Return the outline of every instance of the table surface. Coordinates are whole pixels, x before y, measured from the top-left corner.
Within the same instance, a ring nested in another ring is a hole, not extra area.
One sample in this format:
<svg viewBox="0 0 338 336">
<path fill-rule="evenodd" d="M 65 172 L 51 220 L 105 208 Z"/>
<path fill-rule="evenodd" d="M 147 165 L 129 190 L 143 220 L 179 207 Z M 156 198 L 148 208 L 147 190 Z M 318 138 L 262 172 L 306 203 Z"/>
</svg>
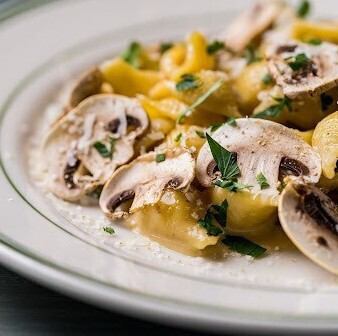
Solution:
<svg viewBox="0 0 338 336">
<path fill-rule="evenodd" d="M 74 300 L 38 285 L 0 266 L 0 335 L 12 336 L 13 335 L 32 335 L 37 336 L 44 335 L 61 335 L 65 336 L 70 335 L 133 335 L 158 335 L 165 336 L 169 335 L 182 336 L 196 336 L 204 334 L 174 328 L 151 323 L 114 313 L 109 312 Z"/>
</svg>

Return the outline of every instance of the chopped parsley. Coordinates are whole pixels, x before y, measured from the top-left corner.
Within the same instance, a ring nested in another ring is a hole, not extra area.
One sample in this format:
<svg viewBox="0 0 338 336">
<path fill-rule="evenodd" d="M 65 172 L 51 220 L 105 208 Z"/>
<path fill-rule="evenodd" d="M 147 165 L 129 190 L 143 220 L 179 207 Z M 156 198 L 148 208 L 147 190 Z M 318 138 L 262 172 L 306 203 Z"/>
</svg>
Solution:
<svg viewBox="0 0 338 336">
<path fill-rule="evenodd" d="M 182 92 L 180 91 L 185 91 L 197 88 L 198 86 L 199 88 L 200 83 L 198 78 L 192 74 L 186 74 L 182 75 L 180 80 L 176 85 L 176 90 Z"/>
<path fill-rule="evenodd" d="M 313 38 L 308 40 L 307 39 L 306 43 L 317 46 L 317 45 L 321 45 L 322 41 L 321 39 L 317 38 Z"/>
<path fill-rule="evenodd" d="M 270 106 L 258 113 L 253 116 L 255 118 L 263 118 L 270 117 L 272 118 L 277 117 L 286 107 L 290 112 L 291 110 L 291 100 L 287 97 L 280 98 L 276 97 L 272 97 L 276 102 L 276 104 Z"/>
<path fill-rule="evenodd" d="M 136 68 L 138 68 L 140 67 L 140 63 L 141 45 L 137 42 L 132 42 L 128 47 L 123 53 L 121 56 L 125 61 L 131 65 Z"/>
<path fill-rule="evenodd" d="M 177 135 L 174 140 L 176 142 L 180 142 L 182 138 L 182 135 L 184 134 L 181 133 L 177 134 Z"/>
<path fill-rule="evenodd" d="M 262 77 L 262 81 L 265 85 L 269 85 L 272 84 L 273 80 L 273 76 L 272 78 L 271 74 L 268 73 L 266 74 Z"/>
<path fill-rule="evenodd" d="M 157 154 L 155 159 L 157 163 L 159 163 L 165 161 L 166 157 L 167 156 L 163 153 L 159 154 Z"/>
<path fill-rule="evenodd" d="M 298 17 L 303 18 L 307 16 L 310 12 L 311 8 L 311 5 L 309 1 L 307 0 L 303 0 L 299 5 L 296 12 Z"/>
<path fill-rule="evenodd" d="M 218 236 L 222 235 L 222 243 L 229 247 L 232 250 L 244 255 L 249 255 L 255 258 L 260 257 L 266 252 L 266 249 L 251 241 L 243 237 L 230 235 L 226 234 L 225 230 L 227 222 L 227 218 L 228 204 L 226 198 L 221 205 L 211 205 L 208 209 L 204 217 L 197 221 L 198 225 L 205 229 L 209 236 Z"/>
<path fill-rule="evenodd" d="M 255 258 L 261 257 L 266 251 L 267 250 L 263 247 L 243 237 L 230 235 L 226 235 L 222 240 L 222 243 L 229 247 L 230 250 L 237 252 L 243 255 L 247 255 L 251 256 Z"/>
<path fill-rule="evenodd" d="M 231 191 L 236 192 L 243 189 L 251 187 L 242 184 L 238 182 L 238 178 L 240 175 L 240 170 L 237 164 L 237 159 L 236 154 L 228 151 L 224 148 L 217 142 L 208 134 L 206 134 L 207 140 L 213 157 L 221 174 L 221 177 L 217 178 L 214 184 L 222 188 L 225 188 Z"/>
<path fill-rule="evenodd" d="M 321 107 L 322 111 L 326 112 L 332 104 L 334 101 L 334 99 L 329 95 L 325 93 L 323 93 L 320 95 Z"/>
<path fill-rule="evenodd" d="M 221 123 L 216 123 L 218 124 L 214 124 L 210 126 L 210 131 L 213 132 L 214 132 L 224 124 Z"/>
<path fill-rule="evenodd" d="M 110 226 L 105 226 L 104 228 L 103 226 L 103 231 L 111 235 L 115 233 L 115 230 Z"/>
<path fill-rule="evenodd" d="M 196 107 L 200 105 L 207 100 L 207 98 L 220 89 L 220 87 L 224 84 L 224 80 L 220 79 L 211 86 L 205 93 L 200 96 L 194 101 L 192 105 L 191 105 L 180 114 L 177 120 L 178 123 L 181 124 L 184 122 L 185 118 L 189 115 L 194 111 Z"/>
<path fill-rule="evenodd" d="M 244 58 L 245 58 L 248 65 L 261 60 L 261 58 L 258 54 L 257 50 L 251 45 L 250 45 L 245 49 L 244 54 Z"/>
<path fill-rule="evenodd" d="M 256 179 L 260 186 L 261 190 L 265 189 L 270 187 L 270 186 L 266 178 L 263 173 L 261 173 L 256 176 Z"/>
<path fill-rule="evenodd" d="M 286 59 L 287 63 L 291 68 L 293 71 L 297 71 L 302 69 L 308 65 L 311 61 L 311 59 L 307 57 L 308 56 L 304 53 L 301 53 Z"/>
<path fill-rule="evenodd" d="M 100 141 L 96 141 L 93 145 L 93 146 L 103 158 L 108 158 L 112 159 L 115 148 L 115 145 L 116 139 L 115 139 L 111 137 L 109 139 L 110 143 L 109 148 L 107 145 Z"/>
<path fill-rule="evenodd" d="M 224 42 L 216 40 L 214 40 L 214 41 L 209 44 L 208 43 L 207 49 L 207 53 L 211 55 L 219 51 L 220 50 L 224 49 L 225 45 Z"/>
<path fill-rule="evenodd" d="M 173 43 L 169 42 L 163 42 L 162 44 L 161 42 L 160 49 L 160 53 L 162 54 L 173 47 Z"/>
<path fill-rule="evenodd" d="M 231 126 L 236 127 L 237 125 L 236 118 L 234 117 L 229 117 L 226 123 L 227 124 Z"/>
<path fill-rule="evenodd" d="M 227 214 L 227 210 L 228 206 L 227 200 L 223 200 L 225 201 L 220 205 L 211 205 L 208 209 L 204 218 L 199 220 L 198 221 L 197 223 L 203 228 L 204 228 L 209 236 L 219 236 L 219 235 L 224 233 L 224 229 L 226 225 Z"/>
<path fill-rule="evenodd" d="M 205 139 L 206 137 L 205 132 L 198 130 L 195 131 L 195 132 L 200 138 Z"/>
</svg>

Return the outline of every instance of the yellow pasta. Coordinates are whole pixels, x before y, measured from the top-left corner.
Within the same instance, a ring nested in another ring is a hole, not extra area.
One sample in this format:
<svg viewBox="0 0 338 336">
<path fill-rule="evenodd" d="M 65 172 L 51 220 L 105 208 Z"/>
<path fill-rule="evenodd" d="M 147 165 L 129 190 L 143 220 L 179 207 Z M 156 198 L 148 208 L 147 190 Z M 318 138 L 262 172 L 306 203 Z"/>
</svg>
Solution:
<svg viewBox="0 0 338 336">
<path fill-rule="evenodd" d="M 317 150 L 321 157 L 322 161 L 323 175 L 331 180 L 335 177 L 336 173 L 338 157 L 338 111 L 324 118 L 316 127 L 313 134 L 312 143 L 313 147 Z"/>
<path fill-rule="evenodd" d="M 148 94 L 149 90 L 164 77 L 160 72 L 148 70 L 140 70 L 133 67 L 123 60 L 118 58 L 103 63 L 100 68 L 106 81 L 111 84 L 114 91 L 116 93 L 128 96 L 134 96 L 137 94 Z"/>
<path fill-rule="evenodd" d="M 259 101 L 257 97 L 259 92 L 268 88 L 272 84 L 273 80 L 268 73 L 268 70 L 265 62 L 257 62 L 251 64 L 244 68 L 238 77 L 234 81 L 234 90 L 238 97 L 238 102 L 240 110 L 247 114 L 251 114 L 253 110 L 259 103 Z"/>
<path fill-rule="evenodd" d="M 301 20 L 295 22 L 292 26 L 292 37 L 299 40 L 307 42 L 312 40 L 317 39 L 334 43 L 338 44 L 338 24 L 333 22 L 332 23 L 328 22 L 320 22 L 318 23 Z"/>
<path fill-rule="evenodd" d="M 187 37 L 186 45 L 179 44 L 167 51 L 161 60 L 160 68 L 168 77 L 175 81 L 179 80 L 182 75 L 189 73 L 194 73 L 204 69 L 213 69 L 215 65 L 214 57 L 207 53 L 207 42 L 204 36 L 198 32 L 194 32 Z"/>
</svg>

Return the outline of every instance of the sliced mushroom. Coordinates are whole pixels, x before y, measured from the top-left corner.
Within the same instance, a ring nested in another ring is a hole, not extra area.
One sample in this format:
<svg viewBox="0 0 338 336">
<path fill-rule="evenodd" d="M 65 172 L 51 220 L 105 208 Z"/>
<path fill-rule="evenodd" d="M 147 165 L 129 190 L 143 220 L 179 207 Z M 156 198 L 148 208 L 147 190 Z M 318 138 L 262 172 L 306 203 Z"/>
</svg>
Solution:
<svg viewBox="0 0 338 336">
<path fill-rule="evenodd" d="M 302 252 L 313 261 L 329 271 L 338 275 L 338 206 L 330 198 L 317 188 L 312 185 L 308 185 L 294 182 L 287 185 L 282 194 L 279 201 L 279 218 L 282 226 L 287 235 L 298 248 Z"/>
<path fill-rule="evenodd" d="M 290 98 L 316 96 L 338 85 L 338 46 L 330 43 L 323 43 L 317 46 L 290 41 L 289 43 L 281 44 L 275 47 L 273 52 L 269 57 L 268 67 L 277 84 L 281 86 L 284 94 Z M 304 58 L 297 61 L 297 57 Z"/>
<path fill-rule="evenodd" d="M 270 197 L 274 197 L 279 195 L 278 187 L 283 180 L 285 176 L 302 176 L 304 180 L 311 183 L 315 183 L 319 180 L 321 172 L 321 161 L 319 156 L 312 148 L 312 147 L 298 137 L 294 131 L 280 124 L 268 120 L 249 118 L 236 119 L 236 127 L 226 124 L 211 134 L 212 138 L 227 150 L 236 154 L 238 164 L 241 174 L 239 178 L 239 182 L 251 186 L 250 190 L 254 193 L 259 193 Z M 197 158 L 197 178 L 202 185 L 207 187 L 210 186 L 219 175 L 219 171 L 211 153 L 208 143 L 205 143 L 201 149 Z M 269 185 L 268 188 L 261 190 L 257 177 L 261 172 L 265 177 Z"/>
<path fill-rule="evenodd" d="M 236 52 L 242 52 L 248 44 L 270 27 L 277 17 L 280 12 L 283 5 L 282 1 L 273 0 L 269 1 L 265 0 L 260 0 L 255 2 L 252 6 L 242 13 L 228 28 L 221 37 L 223 37 L 227 47 Z"/>
<path fill-rule="evenodd" d="M 103 83 L 103 76 L 101 72 L 98 68 L 92 68 L 81 75 L 71 83 L 69 89 L 66 104 L 67 109 L 70 110 L 74 108 L 81 102 L 85 99 L 93 95 L 100 93 L 100 90 Z"/>
<path fill-rule="evenodd" d="M 147 205 L 152 205 L 159 201 L 165 190 L 171 189 L 178 190 L 188 188 L 194 177 L 195 162 L 192 156 L 187 150 L 181 149 L 175 149 L 164 152 L 165 160 L 160 162 L 156 159 L 158 154 L 154 152 L 143 155 L 138 158 L 128 165 L 120 167 L 112 176 L 106 184 L 101 194 L 100 201 L 100 207 L 106 215 L 112 218 L 119 218 Z M 131 201 L 132 203 L 125 206 L 125 201 Z"/>
<path fill-rule="evenodd" d="M 64 117 L 52 128 L 43 146 L 43 155 L 45 159 L 48 173 L 47 185 L 50 191 L 65 200 L 76 201 L 99 184 L 104 184 L 117 167 L 129 161 L 134 156 L 134 143 L 137 138 L 144 133 L 148 126 L 148 119 L 147 115 L 136 99 L 115 95 L 96 95 L 86 99 Z"/>
</svg>

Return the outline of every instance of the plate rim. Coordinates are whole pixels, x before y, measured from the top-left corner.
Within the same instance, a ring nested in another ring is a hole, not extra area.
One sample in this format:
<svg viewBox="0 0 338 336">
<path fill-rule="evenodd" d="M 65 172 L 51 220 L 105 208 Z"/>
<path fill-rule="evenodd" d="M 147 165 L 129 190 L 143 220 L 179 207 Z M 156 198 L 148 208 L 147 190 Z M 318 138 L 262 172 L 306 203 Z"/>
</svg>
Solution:
<svg viewBox="0 0 338 336">
<path fill-rule="evenodd" d="M 123 313 L 143 318 L 150 320 L 178 325 L 182 327 L 189 327 L 195 329 L 200 327 L 206 330 L 213 329 L 217 331 L 224 331 L 224 328 L 231 328 L 237 331 L 249 330 L 254 326 L 256 331 L 269 332 L 286 331 L 284 332 L 299 331 L 315 332 L 322 331 L 337 331 L 337 325 L 322 325 L 317 328 L 312 327 L 310 331 L 305 323 L 307 319 L 296 319 L 292 321 L 287 321 L 288 326 L 279 319 L 274 320 L 270 317 L 274 316 L 269 314 L 269 320 L 263 320 L 256 321 L 252 320 L 256 314 L 251 312 L 250 315 L 243 313 L 243 316 L 238 316 L 238 321 L 223 319 L 211 328 L 209 320 L 197 320 L 193 317 L 181 316 L 173 311 L 168 311 L 168 307 L 163 305 L 168 303 L 168 299 L 161 299 L 129 290 L 117 287 L 114 285 L 109 285 L 62 267 L 38 256 L 29 255 L 15 246 L 5 241 L 0 236 L 0 263 L 20 274 L 41 284 L 85 302 L 94 303 L 104 308 L 117 311 L 120 307 L 121 303 L 113 300 L 109 302 L 105 302 L 94 296 L 85 296 L 76 289 L 76 284 L 80 285 L 82 281 L 91 283 L 86 287 L 94 294 L 98 285 L 106 287 L 113 294 L 116 292 L 123 292 L 126 298 L 123 304 Z M 8 16 L 0 16 L 0 29 L 4 22 L 9 21 L 23 13 L 56 3 L 56 0 L 29 0 L 24 7 L 14 10 L 15 6 Z M 161 305 L 161 309 L 151 308 L 147 307 L 145 312 L 145 302 L 141 303 L 129 302 L 128 295 L 146 297 L 148 301 L 154 301 L 151 303 L 156 305 L 155 300 Z M 10 97 L 17 87 L 16 85 L 5 100 L 3 106 L 5 106 L 9 97 Z M 62 283 L 67 286 L 61 287 L 56 281 L 62 279 Z M 64 0 L 59 0 L 58 3 L 64 3 Z M 247 321 L 240 318 L 247 317 Z M 283 324 L 276 326 L 276 322 Z M 72 289 L 67 289 L 68 284 Z M 12 188 L 17 189 L 12 184 Z"/>
</svg>

